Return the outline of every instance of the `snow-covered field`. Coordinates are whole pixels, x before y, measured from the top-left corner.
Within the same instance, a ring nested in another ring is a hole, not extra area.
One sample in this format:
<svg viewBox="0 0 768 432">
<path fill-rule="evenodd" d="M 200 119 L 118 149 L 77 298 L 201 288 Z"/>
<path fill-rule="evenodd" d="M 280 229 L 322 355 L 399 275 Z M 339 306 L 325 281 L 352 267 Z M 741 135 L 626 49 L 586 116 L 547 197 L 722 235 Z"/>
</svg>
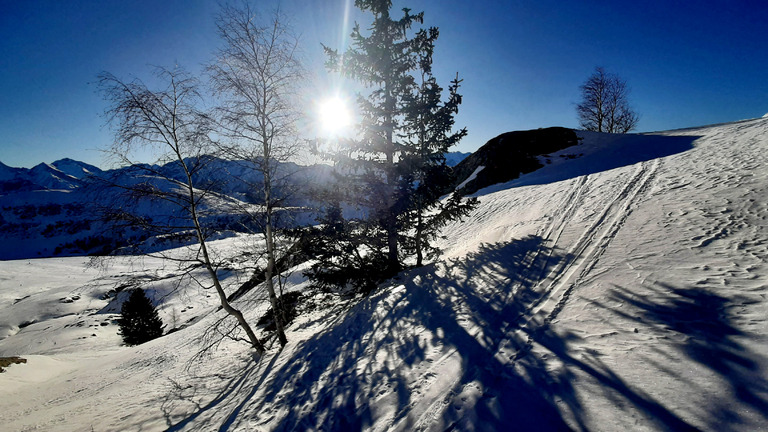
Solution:
<svg viewBox="0 0 768 432">
<path fill-rule="evenodd" d="M 167 260 L 116 258 L 105 268 L 89 266 L 86 258 L 0 261 L 0 357 L 19 355 L 29 360 L 0 374 L 0 429 L 65 431 L 170 430 L 627 430 L 768 430 L 768 156 L 768 118 L 648 135 L 615 136 L 583 133 L 583 144 L 549 156 L 546 167 L 513 181 L 477 192 L 481 204 L 468 218 L 445 228 L 441 261 L 402 274 L 356 305 L 333 305 L 308 311 L 288 328 L 289 344 L 281 350 L 275 343 L 265 356 L 256 359 L 242 342 L 225 341 L 208 356 L 195 356 L 210 334 L 207 329 L 224 316 L 209 293 L 180 278 L 174 264 Z M 123 347 L 116 332 L 113 289 L 130 283 L 145 286 L 160 304 L 162 320 L 182 329 L 138 347 Z M 253 322 L 266 310 L 263 291 L 254 290 L 235 303 Z M 213 242 L 219 254 L 237 256 L 247 238 L 240 236 Z M 232 290 L 249 275 L 234 257 L 223 277 Z M 289 279 L 288 290 L 303 290 L 307 287 L 297 272 Z"/>
</svg>

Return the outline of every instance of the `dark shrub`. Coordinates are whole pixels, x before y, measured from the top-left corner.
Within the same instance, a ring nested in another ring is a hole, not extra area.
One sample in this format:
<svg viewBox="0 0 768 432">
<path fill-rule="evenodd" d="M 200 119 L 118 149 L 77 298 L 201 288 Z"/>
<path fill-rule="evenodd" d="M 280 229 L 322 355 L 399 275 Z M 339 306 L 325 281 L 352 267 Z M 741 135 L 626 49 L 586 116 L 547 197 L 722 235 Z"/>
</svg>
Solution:
<svg viewBox="0 0 768 432">
<path fill-rule="evenodd" d="M 127 345 L 138 345 L 158 337 L 162 335 L 162 329 L 163 325 L 153 304 L 141 288 L 135 288 L 131 293 L 129 298 L 123 304 L 121 310 L 122 317 L 117 320 L 120 328 L 119 333 Z"/>
</svg>

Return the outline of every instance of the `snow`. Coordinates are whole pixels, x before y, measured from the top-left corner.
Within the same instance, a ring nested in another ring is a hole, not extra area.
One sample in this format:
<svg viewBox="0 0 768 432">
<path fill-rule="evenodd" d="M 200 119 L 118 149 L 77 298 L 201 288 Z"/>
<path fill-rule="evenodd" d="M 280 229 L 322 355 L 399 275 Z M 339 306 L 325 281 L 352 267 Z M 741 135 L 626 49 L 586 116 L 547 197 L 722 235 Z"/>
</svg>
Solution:
<svg viewBox="0 0 768 432">
<path fill-rule="evenodd" d="M 470 176 L 459 184 L 455 189 L 456 190 L 460 190 L 470 182 L 474 180 L 477 176 L 485 167 L 486 166 L 480 165 L 474 170 Z"/>
<path fill-rule="evenodd" d="M 481 203 L 464 221 L 444 228 L 444 256 L 433 264 L 404 272 L 359 302 L 330 302 L 305 313 L 288 328 L 289 344 L 281 350 L 273 343 L 264 357 L 254 357 L 244 343 L 226 340 L 208 356 L 196 357 L 211 325 L 224 316 L 204 289 L 195 288 L 179 275 L 171 259 L 117 257 L 105 268 L 90 267 L 84 258 L 0 261 L 0 356 L 22 355 L 29 363 L 9 366 L 0 377 L 0 420 L 6 430 L 399 430 L 745 430 L 768 430 L 768 283 L 768 118 L 647 135 L 614 136 L 583 133 L 583 144 L 550 156 L 551 162 L 538 171 L 476 193 Z M 103 295 L 129 280 L 154 291 L 164 321 L 169 324 L 174 307 L 187 327 L 135 348 L 120 346 L 110 310 L 117 300 Z M 239 235 L 213 242 L 212 248 L 222 257 L 231 256 L 224 283 L 231 291 L 248 275 L 243 251 L 253 247 L 254 239 Z M 235 302 L 253 322 L 267 309 L 263 290 L 257 289 Z M 288 290 L 308 290 L 298 271 L 289 279 Z M 167 252 L 171 257 L 188 252 L 182 248 Z"/>
<path fill-rule="evenodd" d="M 77 178 L 63 172 L 51 164 L 42 163 L 30 169 L 29 174 L 31 179 L 34 183 L 49 189 L 72 189 L 76 188 L 79 182 Z"/>
<path fill-rule="evenodd" d="M 78 161 L 69 158 L 65 158 L 54 162 L 51 165 L 61 172 L 78 179 L 84 179 L 91 175 L 97 175 L 103 172 L 100 169 L 94 166 Z"/>
</svg>

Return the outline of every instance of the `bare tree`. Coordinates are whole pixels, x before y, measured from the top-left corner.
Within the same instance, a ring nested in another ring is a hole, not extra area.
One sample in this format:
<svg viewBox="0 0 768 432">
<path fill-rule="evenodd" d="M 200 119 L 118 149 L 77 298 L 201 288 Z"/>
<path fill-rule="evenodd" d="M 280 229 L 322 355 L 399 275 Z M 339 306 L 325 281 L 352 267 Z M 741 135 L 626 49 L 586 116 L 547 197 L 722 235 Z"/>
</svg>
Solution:
<svg viewBox="0 0 768 432">
<path fill-rule="evenodd" d="M 580 88 L 582 93 L 582 102 L 577 105 L 577 112 L 580 124 L 585 130 L 612 133 L 626 133 L 635 128 L 639 119 L 638 114 L 629 107 L 628 99 L 629 89 L 626 82 L 617 75 L 607 72 L 601 67 L 597 67 L 595 71 Z"/>
<path fill-rule="evenodd" d="M 208 68 L 214 90 L 221 100 L 218 110 L 222 133 L 233 142 L 228 149 L 232 157 L 249 161 L 264 179 L 258 187 L 261 192 L 263 234 L 266 242 L 267 262 L 264 277 L 274 313 L 278 338 L 282 346 L 287 343 L 284 328 L 284 322 L 273 282 L 276 270 L 277 254 L 275 216 L 284 195 L 284 179 L 278 169 L 281 164 L 293 158 L 299 149 L 299 143 L 296 122 L 299 117 L 296 101 L 298 87 L 305 74 L 297 54 L 298 40 L 287 25 L 285 17 L 278 10 L 267 20 L 263 20 L 245 0 L 239 6 L 223 5 L 217 20 L 219 35 L 224 43 Z"/>
<path fill-rule="evenodd" d="M 260 354 L 265 350 L 241 312 L 231 305 L 222 286 L 206 241 L 207 236 L 205 228 L 201 223 L 202 201 L 211 191 L 197 188 L 193 179 L 195 172 L 201 165 L 197 161 L 205 160 L 206 151 L 210 149 L 211 121 L 199 109 L 201 100 L 197 81 L 180 69 L 169 70 L 158 67 L 155 72 L 157 80 L 167 86 L 160 90 L 150 90 L 143 82 L 136 80 L 125 82 L 107 72 L 98 75 L 98 84 L 105 100 L 110 104 L 106 112 L 108 121 L 115 128 L 115 138 L 110 152 L 119 158 L 121 163 L 133 165 L 128 156 L 135 149 L 151 150 L 159 155 L 159 161 L 175 163 L 182 172 L 182 181 L 167 177 L 163 179 L 176 186 L 167 190 L 148 183 L 121 186 L 132 193 L 169 202 L 179 210 L 183 218 L 167 220 L 166 226 L 169 230 L 190 228 L 195 234 L 199 248 L 194 259 L 204 268 L 225 312 L 235 317 L 254 349 Z M 134 165 L 152 174 L 158 171 L 150 165 Z"/>
</svg>

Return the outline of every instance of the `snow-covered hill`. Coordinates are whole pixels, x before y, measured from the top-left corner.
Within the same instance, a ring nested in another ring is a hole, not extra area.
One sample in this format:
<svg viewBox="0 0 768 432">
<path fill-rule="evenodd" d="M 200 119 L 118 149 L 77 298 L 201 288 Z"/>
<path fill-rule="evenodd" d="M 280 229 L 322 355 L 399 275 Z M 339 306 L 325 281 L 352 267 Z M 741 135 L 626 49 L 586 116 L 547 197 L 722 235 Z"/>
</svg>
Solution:
<svg viewBox="0 0 768 432">
<path fill-rule="evenodd" d="M 465 221 L 445 227 L 442 259 L 422 268 L 404 272 L 357 304 L 332 302 L 311 291 L 296 270 L 285 288 L 307 292 L 303 315 L 288 328 L 289 344 L 281 350 L 274 345 L 264 357 L 254 358 L 243 343 L 225 340 L 211 356 L 195 356 L 211 334 L 209 328 L 223 317 L 202 289 L 177 290 L 180 277 L 172 261 L 118 259 L 100 273 L 80 257 L 0 262 L 0 352 L 0 356 L 19 355 L 29 360 L 0 374 L 0 422 L 10 430 L 401 430 L 768 430 L 768 169 L 768 118 L 656 134 L 620 136 L 582 133 L 577 152 L 567 149 L 550 154 L 540 170 L 475 192 L 481 203 Z M 135 348 L 119 346 L 112 314 L 118 301 L 111 289 L 144 284 L 160 307 L 165 323 L 187 323 L 185 328 Z M 214 242 L 218 254 L 233 257 L 226 267 L 227 289 L 232 290 L 249 276 L 241 246 L 251 238 L 240 236 Z M 236 303 L 253 322 L 267 309 L 263 291 L 256 288 Z"/>
</svg>

